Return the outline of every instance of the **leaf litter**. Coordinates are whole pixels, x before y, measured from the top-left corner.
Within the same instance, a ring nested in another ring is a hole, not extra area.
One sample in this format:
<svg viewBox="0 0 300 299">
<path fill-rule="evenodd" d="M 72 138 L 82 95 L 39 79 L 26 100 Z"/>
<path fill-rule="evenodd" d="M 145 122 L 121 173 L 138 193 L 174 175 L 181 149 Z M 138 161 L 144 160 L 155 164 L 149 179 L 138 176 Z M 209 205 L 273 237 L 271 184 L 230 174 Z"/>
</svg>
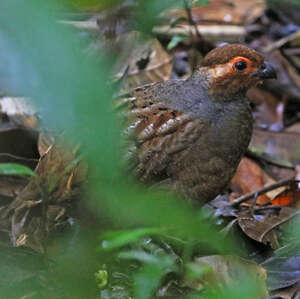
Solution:
<svg viewBox="0 0 300 299">
<path fill-rule="evenodd" d="M 127 26 L 126 13 L 123 25 L 111 35 L 106 35 L 104 41 L 111 39 L 112 48 L 118 45 L 122 52 L 114 67 L 115 79 L 124 91 L 143 84 L 166 80 L 172 76 L 181 77 L 189 72 L 192 66 L 184 68 L 184 72 L 176 73 L 176 66 L 170 61 L 179 53 L 186 53 L 178 56 L 182 63 L 191 56 L 190 47 L 204 47 L 205 39 L 216 46 L 224 41 L 236 42 L 242 39 L 249 45 L 264 53 L 275 66 L 279 75 L 279 81 L 267 83 L 250 91 L 249 97 L 254 107 L 255 128 L 248 155 L 241 163 L 228 191 L 229 197 L 233 201 L 248 193 L 253 193 L 251 200 L 236 205 L 230 204 L 227 197 L 219 198 L 209 205 L 216 214 L 215 222 L 223 228 L 230 224 L 229 230 L 233 229 L 232 220 L 239 227 L 248 245 L 254 241 L 256 251 L 260 261 L 265 260 L 260 265 L 251 259 L 251 253 L 244 260 L 236 256 L 216 255 L 206 255 L 200 251 L 187 256 L 194 257 L 187 261 L 182 260 L 183 253 L 173 244 L 167 244 L 157 237 L 149 240 L 144 237 L 155 234 L 160 235 L 160 231 L 153 228 L 129 231 L 123 235 L 106 235 L 110 240 L 108 251 L 120 250 L 117 259 L 131 260 L 126 264 L 130 269 L 129 273 L 118 272 L 118 279 L 112 279 L 112 270 L 116 263 L 106 270 L 108 282 L 102 285 L 101 298 L 130 298 L 132 291 L 139 295 L 140 287 L 132 288 L 133 277 L 142 283 L 150 279 L 148 274 L 152 272 L 157 274 L 146 292 L 162 297 L 170 295 L 183 296 L 193 291 L 202 292 L 208 284 L 231 286 L 239 277 L 241 268 L 257 277 L 263 290 L 256 298 L 271 295 L 287 298 L 296 298 L 299 286 L 299 250 L 283 253 L 285 247 L 282 227 L 299 217 L 298 205 L 299 191 L 297 184 L 289 184 L 271 189 L 255 197 L 256 192 L 289 177 L 298 178 L 300 160 L 299 113 L 300 88 L 299 69 L 299 36 L 297 20 L 288 7 L 281 12 L 272 6 L 261 1 L 211 1 L 210 5 L 192 7 L 194 24 L 189 24 L 185 10 L 170 10 L 163 14 L 164 21 L 153 29 L 156 38 L 139 41 Z M 24 107 L 23 99 L 4 96 L 1 100 L 0 142 L 6 146 L 0 152 L 0 214 L 1 252 L 9 256 L 25 256 L 45 254 L 49 248 L 58 226 L 72 219 L 72 212 L 77 203 L 83 196 L 83 184 L 87 179 L 87 169 L 77 150 L 63 142 L 64 136 L 57 137 L 40 129 L 38 117 L 34 109 Z M 13 285 L 32 276 L 40 275 L 40 267 L 28 270 L 25 264 L 10 273 L 21 273 L 10 278 L 9 282 Z M 107 22 L 103 8 L 93 8 L 94 29 Z M 200 43 L 191 42 L 196 35 L 193 29 L 196 25 L 203 39 Z M 100 21 L 98 14 L 99 10 L 103 14 Z M 200 62 L 202 58 L 199 52 L 197 58 Z M 5 171 L 5 164 L 11 172 Z M 20 168 L 12 166 L 20 163 Z M 173 39 L 172 47 L 168 46 Z M 183 275 L 184 272 L 194 275 Z M 97 46 L 92 52 L 97 52 Z"/>
</svg>

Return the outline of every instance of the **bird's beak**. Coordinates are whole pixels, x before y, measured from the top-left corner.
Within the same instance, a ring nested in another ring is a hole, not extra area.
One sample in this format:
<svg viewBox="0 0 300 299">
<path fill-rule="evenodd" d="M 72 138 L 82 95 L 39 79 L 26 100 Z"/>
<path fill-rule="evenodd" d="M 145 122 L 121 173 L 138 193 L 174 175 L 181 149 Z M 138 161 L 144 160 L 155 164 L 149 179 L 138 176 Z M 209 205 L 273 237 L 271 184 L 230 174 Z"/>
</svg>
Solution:
<svg viewBox="0 0 300 299">
<path fill-rule="evenodd" d="M 275 68 L 269 63 L 268 62 L 264 62 L 260 68 L 256 71 L 252 73 L 252 75 L 260 78 L 261 79 L 277 79 L 277 76 Z"/>
</svg>

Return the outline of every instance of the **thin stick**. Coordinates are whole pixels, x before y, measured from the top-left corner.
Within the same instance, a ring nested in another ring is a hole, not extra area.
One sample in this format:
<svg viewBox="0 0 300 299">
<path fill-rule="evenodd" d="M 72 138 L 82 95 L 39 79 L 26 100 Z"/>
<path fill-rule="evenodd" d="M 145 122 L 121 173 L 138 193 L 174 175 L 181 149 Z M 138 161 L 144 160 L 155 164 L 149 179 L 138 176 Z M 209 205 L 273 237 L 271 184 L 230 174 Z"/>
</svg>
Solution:
<svg viewBox="0 0 300 299">
<path fill-rule="evenodd" d="M 244 202 L 261 195 L 267 192 L 278 188 L 284 186 L 289 185 L 292 183 L 296 182 L 296 180 L 292 177 L 293 178 L 284 179 L 271 185 L 267 186 L 266 186 L 255 192 L 250 193 L 242 196 L 234 200 L 229 203 L 229 206 L 234 206 L 239 205 L 239 204 Z"/>
<path fill-rule="evenodd" d="M 193 18 L 191 10 L 191 6 L 189 5 L 188 0 L 184 0 L 184 7 L 186 11 L 189 23 L 194 27 L 196 36 L 197 36 L 200 41 L 204 40 L 203 39 L 202 36 L 199 31 L 196 23 Z"/>
<path fill-rule="evenodd" d="M 204 56 L 213 48 L 215 48 L 212 45 L 205 40 L 200 32 L 196 23 L 193 18 L 192 13 L 192 6 L 188 1 L 190 0 L 183 0 L 184 6 L 187 16 L 189 24 L 193 27 L 190 28 L 194 27 L 195 33 L 197 40 L 194 39 L 194 36 L 191 31 L 191 39 L 193 47 L 198 50 L 201 54 L 203 56 Z M 197 41 L 200 45 L 200 47 L 198 46 L 197 48 Z"/>
</svg>

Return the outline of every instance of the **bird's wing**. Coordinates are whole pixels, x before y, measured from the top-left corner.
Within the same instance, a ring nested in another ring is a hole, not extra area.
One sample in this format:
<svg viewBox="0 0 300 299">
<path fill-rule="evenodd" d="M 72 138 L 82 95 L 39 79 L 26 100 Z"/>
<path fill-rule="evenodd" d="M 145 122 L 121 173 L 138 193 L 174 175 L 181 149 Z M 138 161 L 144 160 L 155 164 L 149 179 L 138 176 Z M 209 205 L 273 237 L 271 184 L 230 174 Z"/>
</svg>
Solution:
<svg viewBox="0 0 300 299">
<path fill-rule="evenodd" d="M 188 148 L 200 135 L 202 126 L 200 121 L 193 119 L 180 111 L 169 108 L 158 99 L 153 96 L 152 89 L 156 87 L 156 83 L 139 88 L 131 93 L 129 97 L 124 97 L 119 102 L 127 106 L 125 110 L 126 128 L 124 132 L 128 140 L 126 154 L 129 165 L 134 174 L 143 181 L 159 181 L 164 179 L 169 164 L 175 154 Z"/>
</svg>

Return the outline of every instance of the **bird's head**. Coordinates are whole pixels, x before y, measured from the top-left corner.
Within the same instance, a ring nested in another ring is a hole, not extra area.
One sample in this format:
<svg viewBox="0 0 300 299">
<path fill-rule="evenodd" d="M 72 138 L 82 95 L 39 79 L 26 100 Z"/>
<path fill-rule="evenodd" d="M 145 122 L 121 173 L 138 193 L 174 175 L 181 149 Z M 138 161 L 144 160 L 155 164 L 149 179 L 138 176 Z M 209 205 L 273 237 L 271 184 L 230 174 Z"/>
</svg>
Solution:
<svg viewBox="0 0 300 299">
<path fill-rule="evenodd" d="M 264 61 L 264 58 L 256 51 L 240 44 L 232 44 L 216 48 L 207 54 L 202 63 L 200 69 L 205 71 L 208 76 L 209 86 L 209 91 L 214 97 L 230 98 L 240 94 L 246 93 L 249 88 L 254 86 L 266 79 L 276 79 L 276 71 L 270 63 Z"/>
</svg>

